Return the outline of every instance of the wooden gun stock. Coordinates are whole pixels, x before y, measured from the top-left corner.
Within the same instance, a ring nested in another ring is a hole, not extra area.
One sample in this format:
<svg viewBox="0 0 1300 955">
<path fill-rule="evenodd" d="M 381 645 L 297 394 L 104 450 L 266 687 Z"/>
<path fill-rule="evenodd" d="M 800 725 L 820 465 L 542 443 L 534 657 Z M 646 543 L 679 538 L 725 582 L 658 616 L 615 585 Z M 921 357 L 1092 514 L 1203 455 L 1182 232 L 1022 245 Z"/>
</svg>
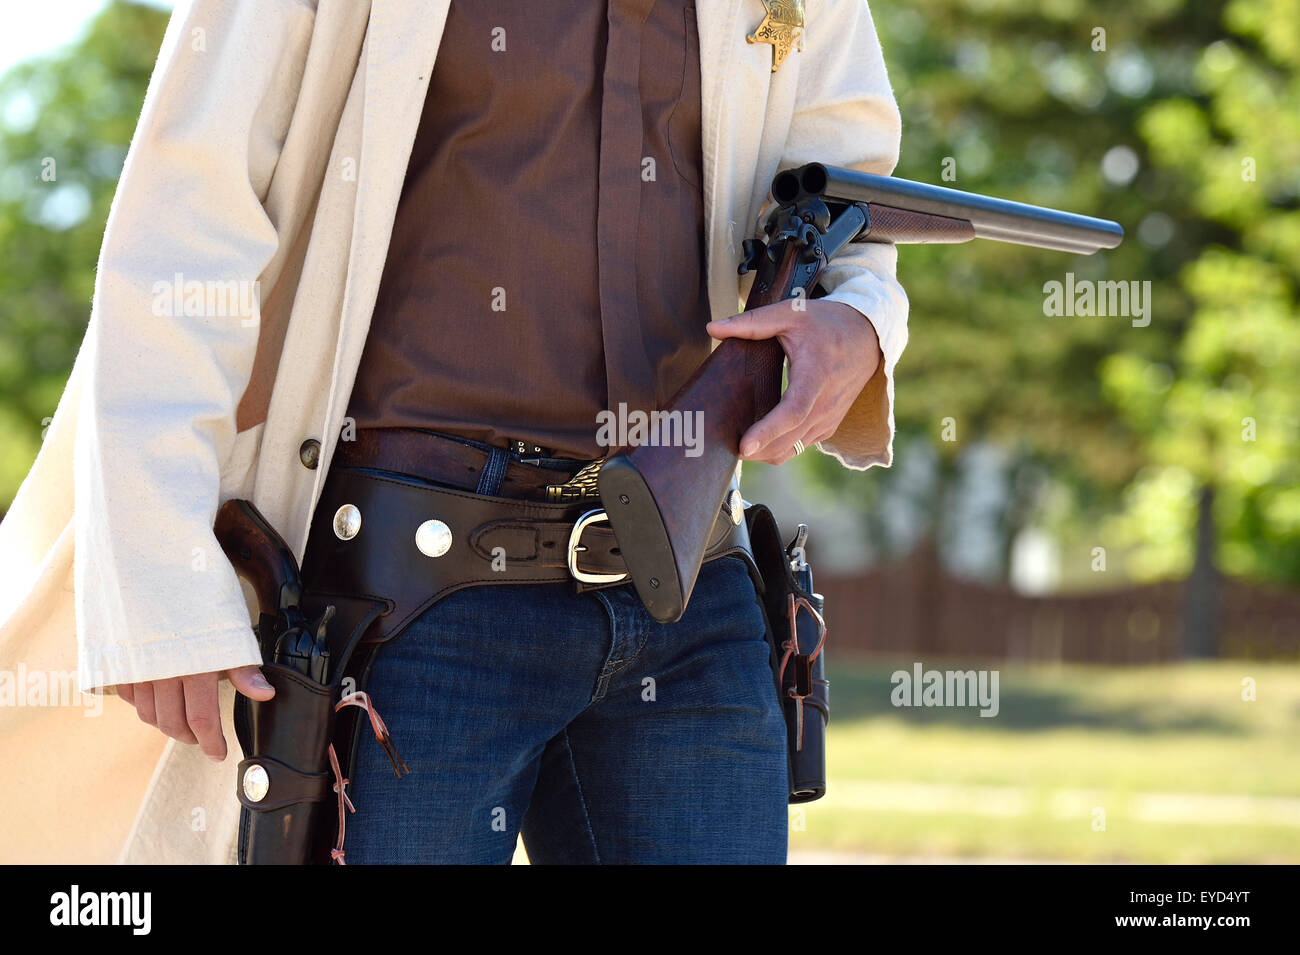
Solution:
<svg viewBox="0 0 1300 955">
<path fill-rule="evenodd" d="M 674 622 L 683 615 L 707 548 L 708 538 L 739 460 L 739 440 L 746 430 L 775 406 L 780 398 L 784 353 L 777 339 L 760 340 L 728 339 L 719 344 L 663 410 L 689 415 L 702 411 L 701 454 L 692 458 L 680 447 L 645 445 L 619 450 L 603 463 L 598 479 L 600 497 L 641 600 L 653 618 L 661 622 Z M 756 279 L 745 307 L 750 309 L 785 299 L 794 285 L 812 287 L 823 265 L 801 263 L 798 248 L 790 243 L 771 283 Z"/>
<path fill-rule="evenodd" d="M 290 548 L 255 506 L 250 501 L 230 499 L 220 507 L 214 526 L 214 532 L 218 542 L 239 576 L 247 581 L 256 593 L 261 615 L 274 616 L 283 610 L 297 607 L 301 599 L 302 589 L 297 563 Z"/>
</svg>

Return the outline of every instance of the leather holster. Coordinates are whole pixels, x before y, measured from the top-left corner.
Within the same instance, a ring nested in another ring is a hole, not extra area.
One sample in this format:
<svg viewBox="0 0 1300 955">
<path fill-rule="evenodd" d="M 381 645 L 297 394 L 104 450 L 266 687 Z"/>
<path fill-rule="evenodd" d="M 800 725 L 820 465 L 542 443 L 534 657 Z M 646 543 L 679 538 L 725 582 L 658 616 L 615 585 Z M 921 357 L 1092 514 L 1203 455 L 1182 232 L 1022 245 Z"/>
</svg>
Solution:
<svg viewBox="0 0 1300 955">
<path fill-rule="evenodd" d="M 344 682 L 363 661 L 356 653 L 363 633 L 388 605 L 382 600 L 319 597 L 307 592 L 301 604 L 310 619 L 318 619 L 328 603 L 336 608 L 327 630 L 333 672 L 329 683 L 322 684 L 288 667 L 265 662 L 261 670 L 276 692 L 272 700 L 262 703 L 237 695 L 234 715 L 236 734 L 246 758 L 240 762 L 237 793 L 241 804 L 238 850 L 239 864 L 328 864 L 337 827 L 329 824 L 330 814 L 338 812 L 339 797 L 335 789 L 336 776 L 329 757 L 331 741 L 337 744 L 344 723 L 351 741 L 357 710 L 335 711 L 344 691 Z"/>
<path fill-rule="evenodd" d="M 812 591 L 811 573 L 803 554 L 801 536 L 784 545 L 773 514 L 765 505 L 750 505 L 745 513 L 754 560 L 759 572 L 755 582 L 765 614 L 772 669 L 787 728 L 790 804 L 819 800 L 826 792 L 826 726 L 829 719 L 829 683 L 825 680 L 823 598 Z M 792 633 L 790 612 L 792 601 L 805 600 L 816 615 L 803 608 L 795 614 L 795 629 Z"/>
</svg>

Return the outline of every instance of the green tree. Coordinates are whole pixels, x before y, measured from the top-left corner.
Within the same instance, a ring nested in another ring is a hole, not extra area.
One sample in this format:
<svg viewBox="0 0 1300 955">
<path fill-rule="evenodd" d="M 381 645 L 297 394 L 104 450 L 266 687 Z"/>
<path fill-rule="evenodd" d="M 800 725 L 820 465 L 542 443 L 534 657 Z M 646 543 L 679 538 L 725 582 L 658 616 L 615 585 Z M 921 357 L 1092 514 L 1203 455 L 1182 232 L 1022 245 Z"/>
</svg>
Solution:
<svg viewBox="0 0 1300 955">
<path fill-rule="evenodd" d="M 1069 492 L 1058 530 L 1066 536 L 1103 530 L 1104 543 L 1136 548 L 1128 569 L 1139 576 L 1187 574 L 1194 562 L 1199 486 L 1234 486 L 1212 506 L 1222 543 L 1200 528 L 1210 560 L 1234 572 L 1294 581 L 1295 501 L 1285 471 L 1294 454 L 1288 359 L 1298 340 L 1290 318 L 1297 251 L 1294 204 L 1297 143 L 1296 0 L 1117 3 L 921 0 L 908 5 L 874 5 L 875 14 L 905 122 L 900 176 L 1118 219 L 1129 233 L 1121 249 L 1085 259 L 988 243 L 958 248 L 904 248 L 899 271 L 912 299 L 911 341 L 899 369 L 897 409 L 901 445 L 921 438 L 938 451 L 947 477 L 971 442 L 994 442 L 1009 453 L 1013 480 L 1024 477 L 1003 521 L 1007 544 L 1026 520 L 1044 518 L 1032 490 L 1046 481 Z M 1121 318 L 1049 318 L 1043 314 L 1043 284 L 1070 271 L 1080 278 L 1151 281 L 1151 324 L 1140 328 Z M 805 464 L 822 484 L 854 489 L 862 507 L 876 508 L 898 478 L 886 473 L 865 481 L 815 459 Z M 1261 431 L 1243 452 L 1242 422 L 1253 410 Z M 931 507 L 940 540 L 947 510 L 942 489 Z M 1258 181 L 1242 182 L 1242 158 L 1256 158 Z M 955 423 L 956 441 L 940 440 L 943 420 Z M 1206 428 L 1217 436 L 1218 452 L 1207 449 Z M 1098 523 L 1122 512 L 1122 522 Z"/>
<path fill-rule="evenodd" d="M 61 52 L 19 64 L 0 78 L 0 298 L 0 513 L 7 507 L 35 457 L 44 430 L 57 405 L 89 318 L 97 258 L 108 212 L 168 18 L 164 11 L 119 0 L 103 9 L 81 40 Z"/>
<path fill-rule="evenodd" d="M 1158 164 L 1179 173 L 1186 188 L 1181 198 L 1191 213 L 1222 228 L 1222 236 L 1180 274 L 1194 308 L 1173 363 L 1172 377 L 1140 355 L 1116 355 L 1106 363 L 1104 379 L 1114 401 L 1142 431 L 1151 463 L 1132 487 L 1120 527 L 1139 545 L 1143 571 L 1151 575 L 1190 574 L 1191 650 L 1200 656 L 1212 653 L 1218 571 L 1289 584 L 1300 580 L 1300 421 L 1300 334 L 1296 290 L 1300 272 L 1300 0 L 1235 0 L 1223 10 L 1228 36 L 1207 46 L 1195 69 L 1196 95 L 1159 102 L 1144 113 L 1140 127 Z M 1152 535 L 1154 525 L 1180 530 Z"/>
</svg>

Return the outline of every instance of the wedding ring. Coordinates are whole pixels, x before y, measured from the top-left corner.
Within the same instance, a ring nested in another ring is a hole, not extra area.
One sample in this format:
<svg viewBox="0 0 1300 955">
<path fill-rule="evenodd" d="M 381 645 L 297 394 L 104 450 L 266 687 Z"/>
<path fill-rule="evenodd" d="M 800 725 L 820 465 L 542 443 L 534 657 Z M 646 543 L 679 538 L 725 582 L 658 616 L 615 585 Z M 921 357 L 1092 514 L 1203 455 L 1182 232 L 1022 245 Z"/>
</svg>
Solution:
<svg viewBox="0 0 1300 955">
<path fill-rule="evenodd" d="M 796 440 L 794 443 L 794 447 L 796 455 L 802 454 L 805 450 L 805 446 L 801 440 Z"/>
</svg>

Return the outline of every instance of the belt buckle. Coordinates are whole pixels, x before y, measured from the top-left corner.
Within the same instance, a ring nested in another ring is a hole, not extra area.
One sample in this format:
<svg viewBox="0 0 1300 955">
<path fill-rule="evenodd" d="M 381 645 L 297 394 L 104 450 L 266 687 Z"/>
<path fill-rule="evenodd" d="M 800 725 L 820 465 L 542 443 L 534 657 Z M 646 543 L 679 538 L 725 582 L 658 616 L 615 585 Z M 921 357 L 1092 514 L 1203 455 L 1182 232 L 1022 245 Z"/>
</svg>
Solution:
<svg viewBox="0 0 1300 955">
<path fill-rule="evenodd" d="M 626 571 L 618 574 L 603 574 L 586 572 L 579 569 L 576 555 L 588 549 L 581 542 L 581 537 L 586 528 L 592 524 L 602 521 L 608 522 L 608 516 L 604 508 L 597 508 L 582 514 L 575 523 L 569 539 L 567 551 L 567 570 L 574 579 L 584 583 L 610 583 L 624 580 L 629 576 Z"/>
</svg>

